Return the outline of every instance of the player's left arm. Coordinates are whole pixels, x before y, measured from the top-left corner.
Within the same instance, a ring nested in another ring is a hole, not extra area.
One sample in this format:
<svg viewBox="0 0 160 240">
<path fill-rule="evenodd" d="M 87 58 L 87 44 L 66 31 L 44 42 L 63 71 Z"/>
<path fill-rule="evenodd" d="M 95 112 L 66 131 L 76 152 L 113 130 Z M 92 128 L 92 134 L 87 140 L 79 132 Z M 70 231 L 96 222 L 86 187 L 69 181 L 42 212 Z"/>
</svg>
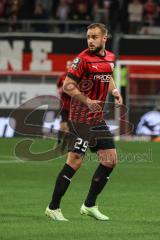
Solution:
<svg viewBox="0 0 160 240">
<path fill-rule="evenodd" d="M 63 76 L 60 76 L 57 81 L 56 85 L 57 85 L 58 94 L 61 96 L 63 92 Z"/>
<path fill-rule="evenodd" d="M 116 104 L 121 105 L 123 104 L 123 100 L 121 95 L 116 87 L 116 86 L 112 77 L 111 77 L 109 85 L 109 92 L 114 96 Z"/>
</svg>

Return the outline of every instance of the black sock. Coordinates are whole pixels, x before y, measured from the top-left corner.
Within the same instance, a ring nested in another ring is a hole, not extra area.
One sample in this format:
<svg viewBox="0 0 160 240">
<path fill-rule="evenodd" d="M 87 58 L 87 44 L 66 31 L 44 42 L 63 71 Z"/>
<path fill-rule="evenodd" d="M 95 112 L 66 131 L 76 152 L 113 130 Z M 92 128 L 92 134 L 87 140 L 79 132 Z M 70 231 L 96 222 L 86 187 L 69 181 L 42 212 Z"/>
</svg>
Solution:
<svg viewBox="0 0 160 240">
<path fill-rule="evenodd" d="M 100 164 L 96 170 L 93 176 L 91 184 L 88 195 L 85 201 L 85 206 L 90 207 L 95 206 L 96 199 L 98 195 L 99 194 L 100 194 L 107 182 L 109 178 L 110 173 L 112 172 L 113 168 L 110 168 L 105 166 L 101 164 Z"/>
<path fill-rule="evenodd" d="M 52 209 L 56 209 L 60 207 L 60 202 L 63 195 L 64 195 L 68 188 L 72 178 L 75 172 L 75 170 L 71 167 L 69 165 L 65 164 L 63 168 L 57 177 L 57 178 L 54 190 L 52 197 L 52 199 L 49 205 L 49 208 Z"/>
</svg>

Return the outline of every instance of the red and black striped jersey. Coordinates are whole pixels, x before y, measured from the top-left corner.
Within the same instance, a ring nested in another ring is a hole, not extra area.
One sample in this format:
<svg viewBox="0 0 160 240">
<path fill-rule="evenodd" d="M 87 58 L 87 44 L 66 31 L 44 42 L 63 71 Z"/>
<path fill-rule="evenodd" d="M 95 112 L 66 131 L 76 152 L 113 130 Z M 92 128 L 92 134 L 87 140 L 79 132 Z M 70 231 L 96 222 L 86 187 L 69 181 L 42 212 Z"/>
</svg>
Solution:
<svg viewBox="0 0 160 240">
<path fill-rule="evenodd" d="M 78 83 L 79 90 L 91 99 L 95 100 L 99 100 L 105 102 L 108 91 L 109 83 L 112 76 L 114 66 L 115 56 L 112 52 L 105 50 L 105 55 L 101 56 L 93 54 L 89 49 L 86 49 L 77 56 L 74 60 L 72 66 L 67 75 L 69 77 L 74 80 Z M 72 99 L 70 109 L 70 115 L 69 119 L 76 122 L 86 123 L 92 125 L 98 124 L 99 122 L 103 120 L 103 112 L 93 113 L 89 112 L 88 107 L 79 101 Z"/>
<path fill-rule="evenodd" d="M 70 109 L 70 105 L 71 97 L 69 95 L 62 91 L 61 95 L 60 93 L 61 100 L 60 98 L 61 104 L 61 108 L 69 111 Z M 59 77 L 57 81 L 57 88 L 62 88 L 63 86 L 64 81 L 66 77 L 67 73 L 65 73 Z"/>
</svg>

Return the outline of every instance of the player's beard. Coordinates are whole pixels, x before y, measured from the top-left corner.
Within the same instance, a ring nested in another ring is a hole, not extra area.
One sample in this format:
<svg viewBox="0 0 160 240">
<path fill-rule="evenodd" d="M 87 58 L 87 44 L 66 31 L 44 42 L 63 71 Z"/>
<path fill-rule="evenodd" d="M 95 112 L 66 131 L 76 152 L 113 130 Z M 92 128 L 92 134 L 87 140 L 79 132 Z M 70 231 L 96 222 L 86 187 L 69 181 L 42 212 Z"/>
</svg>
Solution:
<svg viewBox="0 0 160 240">
<path fill-rule="evenodd" d="M 90 50 L 92 53 L 97 54 L 103 49 L 103 46 L 101 45 L 98 47 L 94 49 L 96 50 Z"/>
</svg>

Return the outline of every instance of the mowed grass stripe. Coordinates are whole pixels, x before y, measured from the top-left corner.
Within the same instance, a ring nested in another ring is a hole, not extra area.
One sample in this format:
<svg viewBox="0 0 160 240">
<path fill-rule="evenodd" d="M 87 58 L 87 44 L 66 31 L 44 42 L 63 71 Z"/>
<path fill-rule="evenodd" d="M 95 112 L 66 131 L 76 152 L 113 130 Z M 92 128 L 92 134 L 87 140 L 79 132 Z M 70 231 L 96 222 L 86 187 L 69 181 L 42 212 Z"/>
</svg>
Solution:
<svg viewBox="0 0 160 240">
<path fill-rule="evenodd" d="M 121 151 L 121 157 L 124 156 L 125 160 L 120 162 L 111 176 L 110 181 L 98 200 L 98 204 L 101 210 L 110 217 L 110 222 L 100 222 L 91 218 L 80 216 L 79 209 L 83 202 L 88 190 L 92 174 L 97 165 L 96 158 L 88 152 L 85 162 L 73 179 L 70 187 L 62 202 L 62 209 L 65 216 L 71 221 L 67 222 L 53 222 L 44 215 L 44 211 L 50 199 L 56 175 L 63 165 L 65 160 L 65 156 L 57 160 L 46 162 L 32 162 L 0 164 L 0 239 L 5 240 L 11 239 L 24 240 L 32 239 L 36 240 L 43 239 L 48 240 L 52 239 L 65 240 L 75 239 L 80 240 L 89 239 L 130 240 L 135 239 L 142 240 L 159 240 L 160 233 L 159 226 L 160 221 L 159 208 L 159 201 L 160 197 L 159 188 L 160 183 L 159 176 L 159 171 L 160 163 L 158 158 L 159 154 L 159 144 L 155 143 L 137 142 L 117 142 L 117 146 Z M 0 139 L 0 144 L 2 147 L 1 155 L 6 155 L 13 156 L 15 144 L 21 139 Z M 38 139 L 33 148 L 35 151 L 49 149 L 53 144 L 50 140 Z M 152 152 L 150 161 L 141 159 L 133 161 L 125 157 L 127 153 L 131 153 L 134 159 L 134 154 L 143 154 L 149 154 L 148 149 Z"/>
</svg>

